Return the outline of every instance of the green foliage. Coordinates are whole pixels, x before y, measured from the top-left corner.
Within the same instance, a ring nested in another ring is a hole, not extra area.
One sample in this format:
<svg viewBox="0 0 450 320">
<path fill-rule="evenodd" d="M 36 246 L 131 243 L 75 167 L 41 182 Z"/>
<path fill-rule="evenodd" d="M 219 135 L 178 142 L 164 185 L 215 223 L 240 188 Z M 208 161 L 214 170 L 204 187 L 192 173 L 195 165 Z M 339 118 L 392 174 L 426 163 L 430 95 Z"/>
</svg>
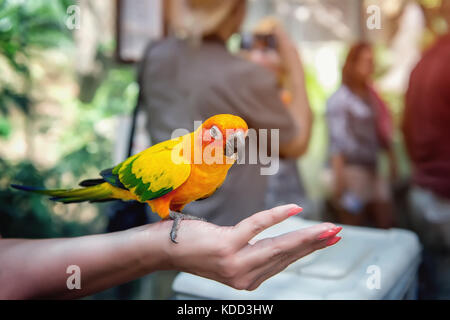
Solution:
<svg viewBox="0 0 450 320">
<path fill-rule="evenodd" d="M 25 185 L 31 185 L 39 187 L 44 187 L 43 182 L 43 176 L 47 180 L 58 180 L 59 175 L 57 170 L 38 170 L 31 162 L 24 162 L 14 165 L 4 160 L 0 159 L 0 171 L 2 175 L 0 182 L 0 233 L 4 237 L 45 238 L 71 236 L 78 236 L 95 231 L 95 224 L 101 220 L 101 216 L 91 222 L 90 226 L 83 225 L 75 221 L 68 221 L 51 214 L 55 205 L 51 202 L 41 195 L 36 194 L 13 191 L 9 186 L 11 182 L 19 182 Z"/>
<path fill-rule="evenodd" d="M 135 103 L 138 92 L 138 86 L 135 80 L 135 71 L 127 67 L 112 65 L 104 66 L 105 74 L 94 80 L 83 78 L 81 82 L 82 88 L 80 96 L 86 95 L 82 89 L 88 90 L 84 82 L 85 81 L 89 83 L 96 82 L 100 82 L 99 86 L 96 87 L 92 100 L 85 103 L 80 99 L 80 107 L 82 111 L 91 110 L 95 110 L 96 114 L 101 114 L 106 117 L 110 117 L 120 114 L 129 114 L 135 106 Z"/>
<path fill-rule="evenodd" d="M 0 138 L 5 138 L 9 137 L 11 130 L 11 126 L 9 121 L 7 118 L 3 117 L 0 116 Z"/>
<path fill-rule="evenodd" d="M 79 217 L 88 211 L 98 213 L 104 205 L 78 204 L 66 205 L 52 203 L 45 196 L 13 190 L 8 186 L 12 183 L 50 188 L 63 188 L 76 186 L 81 179 L 95 177 L 100 170 L 113 165 L 110 155 L 114 147 L 112 142 L 115 137 L 110 135 L 99 127 L 102 121 L 119 114 L 128 114 L 134 107 L 138 91 L 133 68 L 116 65 L 113 59 L 114 42 L 99 45 L 95 62 L 98 68 L 95 73 L 76 77 L 74 70 L 75 60 L 66 66 L 66 78 L 73 74 L 72 86 L 79 84 L 80 92 L 78 100 L 71 97 L 47 98 L 54 104 L 59 104 L 63 114 L 70 114 L 73 118 L 53 142 L 60 155 L 58 162 L 51 169 L 38 166 L 30 160 L 20 162 L 0 159 L 0 232 L 4 237 L 40 238 L 73 236 L 103 231 L 106 217 L 100 213 L 83 220 Z M 75 45 L 70 31 L 65 25 L 67 7 L 76 2 L 72 0 L 40 0 L 26 1 L 0 0 L 0 73 L 11 75 L 7 77 L 0 77 L 0 139 L 8 139 L 18 128 L 13 127 L 15 123 L 12 116 L 18 112 L 27 117 L 23 135 L 35 136 L 47 132 L 62 120 L 60 115 L 40 114 L 35 105 L 47 101 L 45 96 L 46 88 L 40 86 L 52 85 L 51 82 L 38 83 L 33 74 L 33 64 L 41 64 L 51 68 L 46 59 L 46 50 L 55 48 L 71 56 Z M 32 139 L 28 139 L 27 144 L 32 143 Z M 39 92 L 38 97 L 32 93 Z"/>
<path fill-rule="evenodd" d="M 64 20 L 65 8 L 73 1 L 48 1 L 42 0 L 24 1 L 0 0 L 0 55 L 7 63 L 14 74 L 22 80 L 22 90 L 16 88 L 10 83 L 4 77 L 0 78 L 0 113 L 7 114 L 10 107 L 17 107 L 23 112 L 28 113 L 31 103 L 30 98 L 26 92 L 30 85 L 30 71 L 28 62 L 30 57 L 35 49 L 43 49 L 60 45 L 65 41 L 67 44 L 71 39 L 71 34 L 64 24 Z"/>
<path fill-rule="evenodd" d="M 326 159 L 326 155 L 328 144 L 328 133 L 326 125 L 325 116 L 326 102 L 330 93 L 325 90 L 318 80 L 313 68 L 305 66 L 306 87 L 309 101 L 314 117 L 314 123 L 307 153 L 301 157 L 299 165 L 303 182 L 310 198 L 317 199 L 323 197 L 323 188 L 318 178 L 323 169 Z"/>
</svg>

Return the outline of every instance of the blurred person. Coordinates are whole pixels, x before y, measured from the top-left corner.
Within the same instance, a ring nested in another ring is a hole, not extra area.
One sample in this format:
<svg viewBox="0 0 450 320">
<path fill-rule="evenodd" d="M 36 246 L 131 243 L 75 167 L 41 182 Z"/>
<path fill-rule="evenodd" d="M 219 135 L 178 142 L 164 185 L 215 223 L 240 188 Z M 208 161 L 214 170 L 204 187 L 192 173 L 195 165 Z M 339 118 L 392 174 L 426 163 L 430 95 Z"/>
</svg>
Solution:
<svg viewBox="0 0 450 320">
<path fill-rule="evenodd" d="M 245 58 L 266 68 L 275 74 L 277 81 L 281 99 L 284 103 L 286 107 L 289 107 L 292 101 L 292 97 L 289 88 L 289 75 L 284 68 L 283 62 L 280 56 L 276 39 L 274 32 L 275 29 L 279 28 L 280 24 L 274 17 L 266 17 L 259 22 L 250 34 L 242 34 L 241 49 L 240 54 Z"/>
<path fill-rule="evenodd" d="M 277 49 L 276 39 L 273 34 L 279 23 L 274 17 L 265 17 L 253 29 L 251 34 L 246 34 L 242 35 L 241 55 L 245 58 L 270 70 L 276 77 L 278 84 L 279 96 L 285 107 L 289 108 L 292 101 L 292 98 L 287 81 L 288 77 L 283 67 L 283 63 Z M 266 207 L 272 207 L 286 203 L 302 203 L 303 208 L 308 203 L 298 167 L 296 158 L 281 158 L 279 164 L 279 169 L 277 174 L 268 177 L 266 199 Z"/>
<path fill-rule="evenodd" d="M 215 114 L 228 113 L 242 117 L 252 129 L 267 129 L 270 138 L 270 129 L 279 129 L 279 152 L 281 157 L 296 158 L 306 151 L 310 135 L 312 118 L 305 90 L 303 68 L 296 49 L 280 26 L 273 29 L 273 33 L 277 43 L 277 49 L 289 81 L 292 100 L 288 109 L 281 101 L 278 80 L 272 71 L 228 52 L 226 45 L 228 38 L 239 30 L 244 18 L 246 9 L 246 1 L 232 0 L 228 1 L 210 0 L 183 0 L 170 2 L 170 20 L 174 35 L 150 45 L 146 52 L 140 72 L 141 106 L 147 111 L 149 132 L 154 144 L 167 139 L 175 129 L 182 128 L 193 130 L 194 120 L 203 120 Z M 233 225 L 255 212 L 267 208 L 265 196 L 268 186 L 268 176 L 261 175 L 261 164 L 248 164 L 248 148 L 246 163 L 235 166 L 218 192 L 206 200 L 191 203 L 184 209 L 184 213 L 202 217 L 209 221 L 225 226 Z"/>
<path fill-rule="evenodd" d="M 367 224 L 371 220 L 376 227 L 389 228 L 393 226 L 393 211 L 389 185 L 378 173 L 377 163 L 378 153 L 383 149 L 387 151 L 389 158 L 391 179 L 396 180 L 396 167 L 394 155 L 391 144 L 392 126 L 390 114 L 386 106 L 372 86 L 372 77 L 374 70 L 374 60 L 373 51 L 370 45 L 366 43 L 358 43 L 351 47 L 344 65 L 342 75 L 342 86 L 328 99 L 326 115 L 329 132 L 329 152 L 333 176 L 332 195 L 332 203 L 336 210 L 340 222 L 345 224 L 360 225 Z"/>
<path fill-rule="evenodd" d="M 450 299 L 450 142 L 450 32 L 438 39 L 433 46 L 424 53 L 420 61 L 411 73 L 409 85 L 406 95 L 403 123 L 403 129 L 405 144 L 410 158 L 412 169 L 412 187 L 410 191 L 410 219 L 413 230 L 417 232 L 424 247 L 424 257 L 421 272 L 421 285 L 419 293 L 419 298 L 436 299 Z M 450 23 L 450 2 L 445 12 Z"/>
<path fill-rule="evenodd" d="M 337 243 L 341 239 L 335 235 L 342 229 L 329 223 L 324 223 L 268 239 L 261 239 L 249 245 L 249 241 L 262 231 L 300 212 L 301 208 L 295 205 L 286 205 L 267 211 L 257 213 L 232 227 L 220 227 L 206 222 L 195 220 L 184 221 L 186 228 L 181 229 L 179 235 L 180 243 L 175 245 L 168 239 L 167 234 L 172 226 L 172 222 L 164 221 L 117 232 L 70 238 L 48 239 L 0 239 L 0 299 L 35 299 L 39 298 L 68 299 L 84 297 L 158 270 L 180 270 L 218 281 L 240 290 L 254 290 L 265 280 L 285 269 L 291 263 L 315 251 Z"/>
</svg>

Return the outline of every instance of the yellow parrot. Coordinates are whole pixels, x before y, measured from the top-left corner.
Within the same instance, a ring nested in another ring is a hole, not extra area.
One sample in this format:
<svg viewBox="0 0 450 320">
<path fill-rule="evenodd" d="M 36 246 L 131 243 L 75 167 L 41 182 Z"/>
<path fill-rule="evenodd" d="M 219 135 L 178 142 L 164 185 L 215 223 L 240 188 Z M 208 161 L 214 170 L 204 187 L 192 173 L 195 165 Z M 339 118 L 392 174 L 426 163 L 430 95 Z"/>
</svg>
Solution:
<svg viewBox="0 0 450 320">
<path fill-rule="evenodd" d="M 157 213 L 162 219 L 174 219 L 170 237 L 175 244 L 180 221 L 184 219 L 199 219 L 199 218 L 182 214 L 181 211 L 185 205 L 193 201 L 210 197 L 222 184 L 226 178 L 228 171 L 237 159 L 243 155 L 248 127 L 245 121 L 238 116 L 227 114 L 220 114 L 211 117 L 204 122 L 193 132 L 181 137 L 159 143 L 129 158 L 112 168 L 101 171 L 99 179 L 84 180 L 79 184 L 84 188 L 74 189 L 49 190 L 17 185 L 12 185 L 13 188 L 52 196 L 51 200 L 67 203 L 88 201 L 95 202 L 114 200 L 134 200 L 148 203 L 153 212 Z"/>
</svg>

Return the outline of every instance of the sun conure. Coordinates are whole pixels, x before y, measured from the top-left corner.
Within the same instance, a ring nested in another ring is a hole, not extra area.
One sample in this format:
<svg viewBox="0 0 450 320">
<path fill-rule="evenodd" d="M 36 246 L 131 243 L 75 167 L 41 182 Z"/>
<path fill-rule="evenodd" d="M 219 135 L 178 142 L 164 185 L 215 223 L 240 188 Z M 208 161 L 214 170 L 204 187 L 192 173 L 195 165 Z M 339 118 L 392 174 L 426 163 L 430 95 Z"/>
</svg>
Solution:
<svg viewBox="0 0 450 320">
<path fill-rule="evenodd" d="M 153 211 L 163 219 L 172 218 L 174 221 L 170 235 L 172 241 L 176 243 L 176 235 L 179 223 L 182 219 L 198 219 L 198 218 L 181 214 L 183 207 L 190 202 L 211 196 L 223 183 L 231 166 L 244 150 L 245 140 L 248 129 L 246 122 L 240 117 L 228 114 L 220 114 L 211 117 L 205 121 L 193 132 L 181 137 L 159 143 L 127 159 L 114 167 L 100 172 L 101 178 L 81 181 L 79 189 L 71 189 L 49 190 L 17 185 L 11 185 L 15 188 L 52 196 L 51 200 L 67 203 L 88 201 L 95 202 L 114 200 L 134 200 L 148 203 Z"/>
</svg>

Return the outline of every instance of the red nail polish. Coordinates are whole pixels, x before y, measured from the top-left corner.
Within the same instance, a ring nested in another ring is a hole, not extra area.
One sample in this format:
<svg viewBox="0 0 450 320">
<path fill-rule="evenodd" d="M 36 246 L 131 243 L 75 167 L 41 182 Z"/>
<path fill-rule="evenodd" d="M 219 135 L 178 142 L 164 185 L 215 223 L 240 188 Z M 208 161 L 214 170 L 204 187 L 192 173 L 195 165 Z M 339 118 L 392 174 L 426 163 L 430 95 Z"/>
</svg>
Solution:
<svg viewBox="0 0 450 320">
<path fill-rule="evenodd" d="M 341 240 L 341 237 L 335 237 L 331 239 L 327 242 L 326 246 L 327 245 L 328 246 L 331 246 L 335 244 Z"/>
<path fill-rule="evenodd" d="M 300 207 L 296 207 L 298 208 L 293 208 L 288 211 L 288 216 L 290 216 L 288 217 L 293 216 L 301 212 L 302 212 L 303 209 Z"/>
<path fill-rule="evenodd" d="M 318 238 L 319 240 L 323 240 L 334 236 L 342 230 L 342 227 L 334 227 L 334 228 L 327 230 L 320 234 Z"/>
</svg>

